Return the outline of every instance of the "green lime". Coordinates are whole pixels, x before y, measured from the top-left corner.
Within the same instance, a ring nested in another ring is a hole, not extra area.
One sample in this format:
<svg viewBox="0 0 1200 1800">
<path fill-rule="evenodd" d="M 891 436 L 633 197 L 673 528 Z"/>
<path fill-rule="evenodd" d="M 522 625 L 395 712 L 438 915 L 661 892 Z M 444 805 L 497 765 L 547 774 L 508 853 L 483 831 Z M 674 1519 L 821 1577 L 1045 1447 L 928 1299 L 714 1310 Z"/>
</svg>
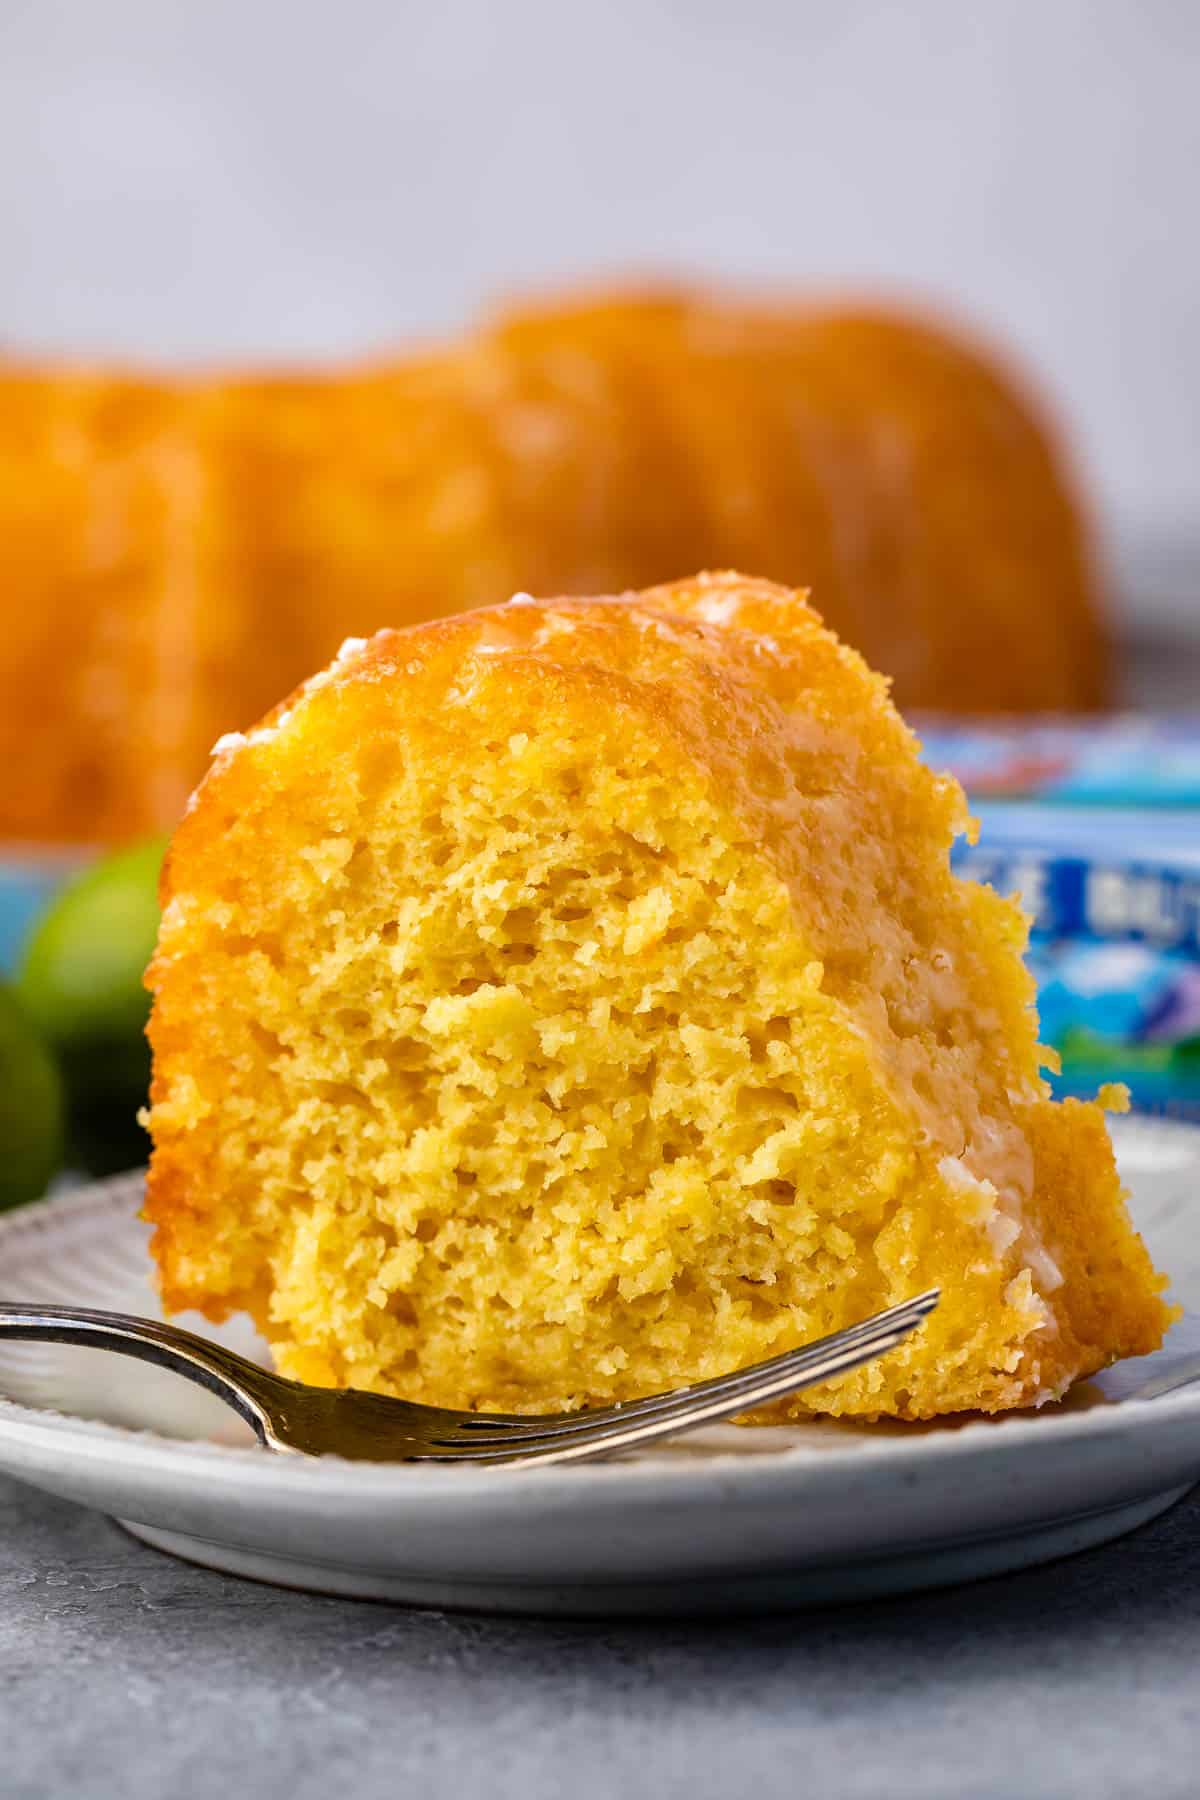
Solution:
<svg viewBox="0 0 1200 1800">
<path fill-rule="evenodd" d="M 45 1038 L 57 1050 L 66 1086 L 72 1160 L 94 1174 L 106 1174 L 144 1160 L 149 1145 L 134 1116 L 146 1099 L 150 1064 L 144 1032 L 150 1006 L 142 977 L 154 947 L 159 923 L 158 878 L 166 843 L 157 839 L 102 859 L 66 885 L 49 904 L 26 943 L 17 978 L 20 997 Z"/>
<path fill-rule="evenodd" d="M 39 1198 L 63 1160 L 64 1116 L 62 1085 L 54 1058 L 11 986 L 0 982 L 0 1210 Z"/>
<path fill-rule="evenodd" d="M 157 886 L 165 845 L 160 839 L 103 858 L 65 885 L 48 905 L 27 941 L 18 972 L 18 989 L 28 1010 L 50 1042 L 64 1050 L 124 1043 L 141 1036 L 150 1006 L 142 978 L 154 946 L 159 922 Z"/>
</svg>

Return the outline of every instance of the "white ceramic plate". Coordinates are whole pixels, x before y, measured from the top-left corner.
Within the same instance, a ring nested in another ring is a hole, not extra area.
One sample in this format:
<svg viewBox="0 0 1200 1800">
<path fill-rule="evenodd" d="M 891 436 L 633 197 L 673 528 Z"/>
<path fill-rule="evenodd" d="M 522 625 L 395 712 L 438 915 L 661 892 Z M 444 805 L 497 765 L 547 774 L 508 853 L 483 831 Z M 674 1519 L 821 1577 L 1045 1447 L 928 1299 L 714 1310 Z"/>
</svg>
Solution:
<svg viewBox="0 0 1200 1800">
<path fill-rule="evenodd" d="M 341 1594 L 512 1611 L 596 1614 L 774 1609 L 875 1595 L 993 1574 L 1101 1543 L 1159 1514 L 1200 1477 L 1200 1317 L 1176 1326 L 1165 1350 L 1079 1386 L 1064 1405 L 1035 1414 L 922 1428 L 832 1424 L 753 1430 L 723 1427 L 607 1465 L 503 1471 L 292 1461 L 248 1447 L 242 1426 L 209 1397 L 172 1376 L 103 1353 L 60 1347 L 0 1344 L 0 1468 L 51 1492 L 113 1513 L 148 1542 L 218 1569 Z M 139 1176 L 93 1186 L 0 1219 L 0 1289 L 5 1297 L 155 1310 L 139 1208 Z M 1200 1128 L 1119 1121 L 1115 1136 L 1139 1224 L 1185 1300 L 1200 1308 Z M 219 1332 L 192 1318 L 186 1323 L 262 1354 L 246 1324 Z M 1192 1375 L 1198 1380 L 1148 1399 L 1141 1394 Z"/>
</svg>

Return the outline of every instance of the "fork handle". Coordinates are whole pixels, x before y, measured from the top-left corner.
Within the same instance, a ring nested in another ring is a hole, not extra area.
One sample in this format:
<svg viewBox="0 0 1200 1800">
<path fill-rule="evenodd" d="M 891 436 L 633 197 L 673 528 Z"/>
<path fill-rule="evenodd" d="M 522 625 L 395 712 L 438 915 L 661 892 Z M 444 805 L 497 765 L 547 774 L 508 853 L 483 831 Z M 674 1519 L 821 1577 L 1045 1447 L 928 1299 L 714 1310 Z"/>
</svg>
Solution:
<svg viewBox="0 0 1200 1800">
<path fill-rule="evenodd" d="M 260 1443 L 274 1447 L 269 1432 L 269 1415 L 256 1392 L 265 1373 L 249 1360 L 219 1344 L 183 1329 L 148 1319 L 106 1310 L 0 1302 L 0 1339 L 70 1344 L 106 1350 L 162 1367 L 212 1392 L 251 1426 Z"/>
</svg>

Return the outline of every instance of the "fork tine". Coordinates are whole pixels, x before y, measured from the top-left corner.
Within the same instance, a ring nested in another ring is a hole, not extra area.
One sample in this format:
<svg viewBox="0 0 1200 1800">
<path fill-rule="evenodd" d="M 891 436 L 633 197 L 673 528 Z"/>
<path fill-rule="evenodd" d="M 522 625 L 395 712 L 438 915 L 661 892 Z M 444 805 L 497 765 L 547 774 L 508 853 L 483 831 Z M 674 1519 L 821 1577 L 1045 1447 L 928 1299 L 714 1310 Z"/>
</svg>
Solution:
<svg viewBox="0 0 1200 1800">
<path fill-rule="evenodd" d="M 513 1465 L 547 1461 L 562 1462 L 626 1450 L 672 1434 L 728 1419 L 796 1391 L 796 1376 L 785 1371 L 747 1393 L 711 1398 L 692 1409 L 659 1413 L 621 1429 L 616 1422 L 591 1439 L 575 1438 L 564 1444 L 547 1443 L 506 1459 Z M 799 1385 L 813 1385 L 849 1371 L 898 1346 L 921 1321 L 917 1319 L 891 1327 L 879 1337 L 833 1351 L 811 1370 Z"/>
<path fill-rule="evenodd" d="M 709 1398 L 700 1404 L 674 1412 L 663 1412 L 644 1419 L 626 1423 L 614 1419 L 591 1434 L 579 1434 L 564 1441 L 551 1439 L 506 1450 L 496 1446 L 477 1453 L 443 1450 L 440 1455 L 486 1465 L 504 1464 L 511 1467 L 582 1460 L 616 1454 L 661 1438 L 724 1420 L 795 1391 L 798 1381 L 794 1373 L 778 1374 L 749 1394 Z M 891 1327 L 878 1338 L 858 1341 L 855 1345 L 831 1352 L 810 1370 L 799 1385 L 809 1385 L 842 1374 L 897 1346 L 915 1326 L 916 1322 Z"/>
<path fill-rule="evenodd" d="M 786 1351 L 768 1360 L 686 1387 L 601 1409 L 561 1415 L 516 1415 L 493 1422 L 486 1414 L 461 1423 L 450 1443 L 481 1449 L 593 1433 L 609 1422 L 627 1424 L 659 1413 L 684 1411 L 704 1399 L 755 1391 L 778 1370 L 780 1377 L 794 1376 L 796 1386 L 807 1380 L 806 1367 L 833 1349 L 852 1345 L 902 1323 L 907 1330 L 920 1323 L 937 1304 L 937 1290 L 932 1290 L 842 1330 Z"/>
<path fill-rule="evenodd" d="M 802 1377 L 808 1363 L 834 1348 L 855 1343 L 909 1319 L 917 1325 L 937 1304 L 937 1290 L 930 1291 L 834 1333 L 794 1348 L 765 1361 L 690 1386 L 591 1411 L 563 1415 L 515 1416 L 492 1435 L 488 1415 L 479 1415 L 478 1424 L 464 1422 L 462 1440 L 482 1448 L 486 1444 L 554 1436 L 566 1436 L 593 1431 L 609 1421 L 626 1423 L 664 1411 L 674 1412 L 705 1397 L 755 1389 L 776 1370 Z"/>
<path fill-rule="evenodd" d="M 516 1459 L 586 1442 L 643 1429 L 654 1433 L 680 1429 L 680 1422 L 732 1416 L 859 1364 L 895 1346 L 924 1320 L 937 1304 L 938 1290 L 929 1291 L 858 1324 L 760 1363 L 689 1387 L 600 1410 L 550 1418 L 529 1418 L 526 1423 L 489 1432 L 485 1416 L 480 1416 L 480 1426 L 432 1441 L 437 1447 L 474 1460 Z M 824 1370 L 831 1358 L 837 1359 L 837 1369 Z"/>
</svg>

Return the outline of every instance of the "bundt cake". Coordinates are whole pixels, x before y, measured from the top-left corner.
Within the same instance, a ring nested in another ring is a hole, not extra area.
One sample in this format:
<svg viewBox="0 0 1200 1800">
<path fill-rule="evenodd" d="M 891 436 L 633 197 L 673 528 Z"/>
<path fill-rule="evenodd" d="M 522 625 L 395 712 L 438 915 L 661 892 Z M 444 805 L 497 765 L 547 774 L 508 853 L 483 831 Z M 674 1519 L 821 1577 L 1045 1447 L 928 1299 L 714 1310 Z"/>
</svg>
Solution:
<svg viewBox="0 0 1200 1800">
<path fill-rule="evenodd" d="M 1100 1106 L 1051 1100 L 1040 1067 L 1023 917 L 1012 902 L 950 873 L 948 847 L 967 819 L 961 788 L 927 770 L 881 679 L 825 627 L 800 594 L 726 573 L 613 600 L 528 600 L 355 641 L 254 730 L 222 741 L 164 866 L 162 931 L 152 967 L 152 1158 L 146 1207 L 167 1308 L 252 1312 L 287 1373 L 457 1406 L 533 1410 L 621 1400 L 747 1364 L 938 1284 L 945 1298 L 918 1340 L 789 1407 L 908 1418 L 1039 1404 L 1114 1357 L 1154 1349 L 1167 1320 L 1159 1279 L 1127 1218 Z"/>
<path fill-rule="evenodd" d="M 737 304 L 694 295 L 629 296 L 508 316 L 444 352 L 330 375 L 161 381 L 109 372 L 0 371 L 0 552 L 4 557 L 5 631 L 0 641 L 0 763 L 22 775 L 0 789 L 0 838 L 110 841 L 173 824 L 217 734 L 248 723 L 348 636 L 455 612 L 527 585 L 541 592 L 614 592 L 672 578 L 697 564 L 754 566 L 779 579 L 811 581 L 831 622 L 893 679 L 902 705 L 973 711 L 1088 708 L 1104 699 L 1103 644 L 1088 542 L 1060 457 L 1020 389 L 985 356 L 941 329 L 879 312 Z"/>
</svg>

